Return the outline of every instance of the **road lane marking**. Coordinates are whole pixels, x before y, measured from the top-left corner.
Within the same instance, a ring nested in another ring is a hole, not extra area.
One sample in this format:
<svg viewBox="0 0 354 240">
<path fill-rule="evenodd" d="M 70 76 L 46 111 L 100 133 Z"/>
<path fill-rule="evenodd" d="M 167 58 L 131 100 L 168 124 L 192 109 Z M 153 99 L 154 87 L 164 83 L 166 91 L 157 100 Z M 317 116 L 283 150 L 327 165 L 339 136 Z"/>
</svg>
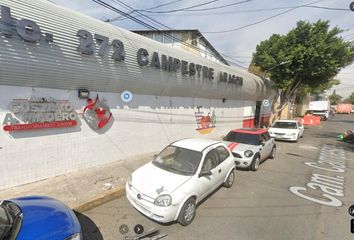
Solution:
<svg viewBox="0 0 354 240">
<path fill-rule="evenodd" d="M 338 197 L 344 197 L 344 185 L 345 181 L 344 177 L 337 174 L 344 174 L 346 166 L 345 165 L 346 160 L 345 155 L 344 149 L 340 147 L 339 148 L 334 145 L 323 145 L 320 151 L 319 160 L 316 162 L 304 162 L 305 165 L 312 167 L 317 171 L 325 172 L 325 174 L 313 173 L 310 181 L 305 185 L 308 187 L 301 187 L 295 186 L 289 187 L 289 191 L 295 195 L 301 198 L 317 203 L 325 205 L 334 207 L 338 207 L 343 205 L 342 201 L 339 200 Z M 334 172 L 337 175 L 333 176 Z"/>
</svg>

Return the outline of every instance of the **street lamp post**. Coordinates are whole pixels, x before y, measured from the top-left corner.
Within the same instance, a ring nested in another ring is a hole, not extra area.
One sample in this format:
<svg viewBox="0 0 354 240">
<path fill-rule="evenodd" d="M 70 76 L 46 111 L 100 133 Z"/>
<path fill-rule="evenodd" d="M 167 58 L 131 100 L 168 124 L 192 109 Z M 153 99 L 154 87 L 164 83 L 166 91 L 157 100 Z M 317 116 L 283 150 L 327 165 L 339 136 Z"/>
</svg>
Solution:
<svg viewBox="0 0 354 240">
<path fill-rule="evenodd" d="M 265 71 L 264 70 L 263 77 L 264 79 L 266 74 L 266 73 L 275 68 L 276 67 L 287 64 L 293 62 L 289 60 L 290 61 L 285 61 L 275 65 Z"/>
</svg>

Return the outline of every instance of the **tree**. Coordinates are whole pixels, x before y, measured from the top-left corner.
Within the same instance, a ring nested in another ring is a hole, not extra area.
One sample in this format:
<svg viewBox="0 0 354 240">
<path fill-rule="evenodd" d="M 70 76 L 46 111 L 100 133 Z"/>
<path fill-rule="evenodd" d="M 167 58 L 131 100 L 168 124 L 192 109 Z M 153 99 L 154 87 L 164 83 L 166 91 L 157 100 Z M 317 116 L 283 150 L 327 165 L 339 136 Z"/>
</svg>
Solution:
<svg viewBox="0 0 354 240">
<path fill-rule="evenodd" d="M 350 103 L 354 105 L 354 92 L 352 92 L 350 96 L 343 101 L 349 103 Z"/>
<path fill-rule="evenodd" d="M 342 96 L 336 94 L 336 93 L 335 89 L 332 94 L 328 97 L 331 105 L 337 105 L 339 101 L 340 102 L 342 98 Z"/>
<path fill-rule="evenodd" d="M 278 94 L 277 98 L 280 97 L 280 104 L 275 110 L 273 101 L 274 118 L 278 118 L 289 101 L 294 102 L 297 92 L 302 91 L 309 92 L 327 89 L 335 81 L 334 78 L 342 68 L 352 63 L 354 58 L 354 47 L 352 43 L 346 42 L 337 35 L 343 31 L 336 27 L 329 30 L 329 22 L 320 20 L 313 24 L 303 21 L 299 21 L 294 29 L 285 35 L 274 34 L 268 39 L 258 44 L 251 63 L 249 70 L 259 69 L 274 82 L 274 87 L 278 89 Z M 286 64 L 280 64 L 285 62 L 289 62 Z"/>
</svg>

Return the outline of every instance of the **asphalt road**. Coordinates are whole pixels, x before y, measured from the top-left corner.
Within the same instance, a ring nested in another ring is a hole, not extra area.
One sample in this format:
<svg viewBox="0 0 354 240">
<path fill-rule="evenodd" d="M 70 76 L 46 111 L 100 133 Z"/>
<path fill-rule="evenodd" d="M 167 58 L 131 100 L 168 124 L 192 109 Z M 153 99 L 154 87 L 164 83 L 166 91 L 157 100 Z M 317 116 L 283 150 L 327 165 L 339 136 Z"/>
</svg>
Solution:
<svg viewBox="0 0 354 240">
<path fill-rule="evenodd" d="M 277 142 L 278 149 L 276 158 L 267 160 L 262 164 L 257 172 L 237 170 L 234 186 L 228 189 L 222 187 L 199 205 L 195 219 L 191 225 L 184 227 L 176 223 L 164 225 L 154 222 L 141 214 L 131 206 L 125 196 L 86 212 L 79 217 L 84 229 L 85 239 L 103 239 L 107 240 L 126 239 L 132 239 L 135 234 L 133 229 L 136 224 L 141 224 L 146 231 L 152 228 L 156 228 L 162 233 L 169 235 L 162 239 L 234 239 L 246 240 L 261 239 L 265 240 L 292 239 L 339 240 L 354 239 L 354 235 L 350 228 L 351 217 L 348 212 L 348 208 L 354 204 L 354 145 L 336 141 L 337 134 L 348 129 L 354 129 L 354 116 L 335 115 L 335 119 L 325 122 L 321 126 L 305 128 L 305 136 L 297 143 Z M 128 233 L 123 235 L 119 231 L 119 227 L 125 223 L 129 229 Z M 303 196 L 296 195 L 289 190 L 298 190 Z M 316 176 L 322 177 L 321 183 L 315 181 Z"/>
</svg>

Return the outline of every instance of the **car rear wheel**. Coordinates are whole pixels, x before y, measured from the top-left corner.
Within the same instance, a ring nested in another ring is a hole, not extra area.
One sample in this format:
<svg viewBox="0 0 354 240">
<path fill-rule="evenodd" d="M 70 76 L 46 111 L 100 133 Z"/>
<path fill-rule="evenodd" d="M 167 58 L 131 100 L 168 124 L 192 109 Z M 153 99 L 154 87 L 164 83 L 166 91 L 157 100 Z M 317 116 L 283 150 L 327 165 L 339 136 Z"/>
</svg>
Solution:
<svg viewBox="0 0 354 240">
<path fill-rule="evenodd" d="M 251 166 L 251 170 L 256 171 L 258 170 L 260 163 L 260 158 L 261 157 L 257 156 L 253 159 Z"/>
<path fill-rule="evenodd" d="M 193 198 L 189 198 L 184 204 L 181 210 L 178 218 L 178 222 L 183 226 L 186 226 L 190 224 L 193 220 L 195 216 L 196 212 L 196 204 L 194 199 Z"/>
<path fill-rule="evenodd" d="M 275 158 L 276 154 L 276 147 L 273 147 L 272 152 L 271 150 L 270 158 L 273 159 Z"/>
<path fill-rule="evenodd" d="M 232 187 L 232 186 L 234 182 L 235 175 L 235 171 L 233 169 L 229 174 L 224 184 L 225 187 L 228 188 Z"/>
</svg>

